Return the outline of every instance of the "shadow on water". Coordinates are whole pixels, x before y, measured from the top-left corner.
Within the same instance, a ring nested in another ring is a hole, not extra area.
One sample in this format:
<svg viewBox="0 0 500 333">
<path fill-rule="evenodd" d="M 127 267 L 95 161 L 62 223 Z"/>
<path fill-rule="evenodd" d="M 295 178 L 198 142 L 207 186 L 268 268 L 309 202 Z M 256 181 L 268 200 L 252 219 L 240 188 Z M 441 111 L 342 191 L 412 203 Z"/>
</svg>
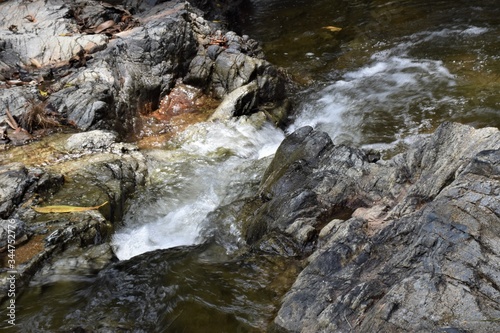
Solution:
<svg viewBox="0 0 500 333">
<path fill-rule="evenodd" d="M 276 303 L 298 272 L 298 267 L 293 260 L 260 255 L 253 255 L 238 259 L 218 261 L 214 256 L 214 249 L 204 246 L 183 247 L 154 251 L 108 266 L 97 275 L 79 283 L 58 282 L 33 288 L 19 299 L 17 326 L 20 332 L 114 332 L 118 331 L 157 332 L 262 332 L 273 318 Z"/>
</svg>

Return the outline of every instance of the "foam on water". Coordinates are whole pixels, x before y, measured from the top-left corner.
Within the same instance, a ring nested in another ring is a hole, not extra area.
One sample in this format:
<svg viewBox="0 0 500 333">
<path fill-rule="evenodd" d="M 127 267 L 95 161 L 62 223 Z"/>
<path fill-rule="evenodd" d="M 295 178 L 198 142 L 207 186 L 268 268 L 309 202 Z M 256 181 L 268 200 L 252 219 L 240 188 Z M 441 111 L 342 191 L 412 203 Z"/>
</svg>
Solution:
<svg viewBox="0 0 500 333">
<path fill-rule="evenodd" d="M 453 86 L 455 82 L 453 76 L 440 60 L 416 59 L 406 56 L 395 55 L 384 51 L 374 55 L 370 64 L 355 71 L 345 73 L 342 78 L 320 91 L 316 99 L 304 105 L 293 125 L 289 128 L 290 132 L 302 126 L 308 125 L 316 127 L 327 132 L 336 141 L 358 144 L 364 142 L 361 131 L 362 125 L 370 121 L 369 117 L 374 117 L 374 122 L 382 113 L 389 114 L 393 113 L 394 117 L 410 117 L 409 106 L 420 103 L 428 105 L 439 102 L 440 97 L 434 95 L 433 89 L 437 86 Z M 402 119 L 403 123 L 408 120 Z"/>
<path fill-rule="evenodd" d="M 231 201 L 241 192 L 248 182 L 257 182 L 261 172 L 250 174 L 245 169 L 252 160 L 257 160 L 274 153 L 284 137 L 283 132 L 264 122 L 256 123 L 242 117 L 239 121 L 194 124 L 179 138 L 180 148 L 173 152 L 163 151 L 152 152 L 150 156 L 157 161 L 150 161 L 149 191 L 136 199 L 124 218 L 124 226 L 115 232 L 112 239 L 112 245 L 118 258 L 122 260 L 150 251 L 184 245 L 192 245 L 204 241 L 200 236 L 207 214 L 220 205 Z"/>
</svg>

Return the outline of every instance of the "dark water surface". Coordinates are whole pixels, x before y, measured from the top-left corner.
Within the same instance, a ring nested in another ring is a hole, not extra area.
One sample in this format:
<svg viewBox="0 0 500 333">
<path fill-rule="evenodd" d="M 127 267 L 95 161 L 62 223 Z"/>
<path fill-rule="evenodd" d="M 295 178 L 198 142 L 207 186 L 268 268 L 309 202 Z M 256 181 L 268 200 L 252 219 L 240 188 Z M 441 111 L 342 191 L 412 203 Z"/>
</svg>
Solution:
<svg viewBox="0 0 500 333">
<path fill-rule="evenodd" d="M 243 32 L 260 41 L 270 61 L 287 69 L 303 86 L 295 97 L 299 101 L 289 131 L 304 125 L 313 125 L 328 132 L 336 142 L 390 150 L 402 149 L 417 136 L 430 132 L 443 121 L 451 120 L 479 126 L 500 126 L 500 33 L 500 3 L 493 1 L 278 0 L 252 0 L 245 8 Z M 263 148 L 271 136 L 281 140 L 282 134 L 270 129 L 254 131 L 235 124 L 214 129 L 219 145 L 191 141 L 189 153 L 172 153 L 172 156 L 195 156 L 198 165 L 188 160 L 174 163 L 189 163 L 189 168 L 181 164 L 152 166 L 158 178 L 158 193 L 153 193 L 159 207 L 173 207 L 164 212 L 153 212 L 155 206 L 143 206 L 149 199 L 132 203 L 132 207 L 143 207 L 146 212 L 126 213 L 132 226 L 119 231 L 113 242 L 117 249 L 130 250 L 134 242 L 139 252 L 126 252 L 128 258 L 95 274 L 59 276 L 56 280 L 40 278 L 17 300 L 17 327 L 11 331 L 28 332 L 114 332 L 119 331 L 154 332 L 263 332 L 273 318 L 282 296 L 297 274 L 296 261 L 260 255 L 236 258 L 238 242 L 219 238 L 217 245 L 206 239 L 204 245 L 140 253 L 163 246 L 161 234 L 171 235 L 173 231 L 161 229 L 170 219 L 166 217 L 185 218 L 176 232 L 197 229 L 198 225 L 182 227 L 193 219 L 193 214 L 205 214 L 224 202 L 221 198 L 237 199 L 237 193 L 227 194 L 245 179 L 254 179 L 257 185 L 259 168 L 245 167 L 253 175 L 241 177 L 207 190 L 216 177 L 211 176 L 218 160 L 230 155 L 232 159 L 225 159 L 226 169 L 236 170 L 239 159 L 247 161 Z M 197 172 L 196 184 L 191 184 L 192 174 L 179 174 L 193 166 L 209 165 L 208 172 Z M 237 238 L 240 225 L 228 218 L 225 226 L 229 238 Z M 257 143 L 244 143 L 237 135 L 256 140 L 261 131 L 263 139 Z M 153 224 L 143 221 L 148 215 L 157 215 Z M 197 239 L 197 234 L 175 236 L 191 240 Z M 186 201 L 176 190 L 182 191 L 185 182 Z M 173 187 L 168 179 L 181 179 Z M 199 209 L 202 197 L 207 203 Z M 221 185 L 229 187 L 225 194 Z M 0 315 L 7 318 L 3 308 Z M 138 218 L 141 225 L 133 225 Z M 159 201 L 162 197 L 168 204 Z"/>
</svg>

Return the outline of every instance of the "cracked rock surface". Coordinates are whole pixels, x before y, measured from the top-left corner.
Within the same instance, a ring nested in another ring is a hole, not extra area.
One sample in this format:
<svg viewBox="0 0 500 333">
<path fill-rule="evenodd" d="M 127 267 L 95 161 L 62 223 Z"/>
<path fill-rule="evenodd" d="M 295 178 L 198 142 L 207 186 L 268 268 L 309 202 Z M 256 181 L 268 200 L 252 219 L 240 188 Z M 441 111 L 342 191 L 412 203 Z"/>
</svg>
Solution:
<svg viewBox="0 0 500 333">
<path fill-rule="evenodd" d="M 475 129 L 465 125 L 445 123 L 432 135 L 418 142 L 407 152 L 389 160 L 371 161 L 364 151 L 342 146 L 334 146 L 325 134 L 308 128 L 299 129 L 282 143 L 261 184 L 259 206 L 246 218 L 247 228 L 246 238 L 256 251 L 307 256 L 307 265 L 283 299 L 272 328 L 278 332 L 493 332 L 499 329 L 500 306 L 500 134 L 497 128 Z M 351 210 L 350 218 L 338 218 L 338 210 Z"/>
<path fill-rule="evenodd" d="M 29 104 L 43 103 L 44 108 L 82 130 L 97 129 L 114 130 L 125 136 L 135 129 L 137 116 L 158 109 L 160 102 L 179 84 L 185 83 L 200 89 L 206 94 L 221 101 L 234 90 L 249 84 L 259 87 L 258 93 L 252 90 L 242 95 L 240 99 L 249 99 L 245 112 L 255 112 L 264 107 L 274 106 L 279 112 L 286 99 L 285 88 L 286 78 L 284 73 L 263 59 L 258 43 L 246 36 L 240 36 L 231 31 L 223 31 L 221 26 L 204 18 L 202 12 L 185 1 L 117 1 L 123 4 L 109 4 L 97 1 L 85 1 L 37 0 L 33 1 L 14 0 L 0 3 L 0 103 L 0 123 L 5 121 L 7 107 L 14 116 L 19 118 L 27 111 Z"/>
</svg>

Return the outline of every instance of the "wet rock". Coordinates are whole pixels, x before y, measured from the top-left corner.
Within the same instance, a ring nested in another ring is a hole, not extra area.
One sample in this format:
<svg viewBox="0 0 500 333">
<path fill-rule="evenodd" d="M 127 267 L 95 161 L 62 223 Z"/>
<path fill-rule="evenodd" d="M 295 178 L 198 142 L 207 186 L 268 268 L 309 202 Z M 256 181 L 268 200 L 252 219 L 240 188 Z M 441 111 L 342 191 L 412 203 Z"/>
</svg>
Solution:
<svg viewBox="0 0 500 333">
<path fill-rule="evenodd" d="M 49 276 L 51 271 L 57 277 L 65 274 L 58 263 L 67 262 L 66 251 L 70 251 L 71 263 L 75 263 L 93 274 L 103 263 L 109 263 L 110 255 L 103 255 L 102 260 L 96 257 L 88 258 L 84 255 L 74 257 L 72 253 L 84 247 L 90 253 L 93 246 L 105 243 L 112 229 L 112 222 L 120 220 L 127 200 L 144 182 L 147 171 L 144 157 L 133 144 L 115 143 L 116 134 L 103 131 L 94 131 L 68 136 L 45 138 L 46 142 L 34 143 L 35 148 L 27 147 L 12 148 L 43 153 L 44 165 L 36 167 L 19 163 L 12 163 L 0 167 L 0 207 L 2 207 L 2 218 L 8 221 L 23 221 L 26 226 L 22 235 L 18 236 L 16 264 L 20 275 L 17 285 L 20 291 L 41 268 L 45 267 Z M 87 207 L 100 205 L 109 202 L 98 210 L 76 213 L 59 213 L 41 214 L 34 211 L 33 206 L 61 205 L 82 206 Z M 6 286 L 5 274 L 0 273 L 0 290 Z M 58 268 L 53 270 L 50 265 L 45 263 L 54 263 Z M 28 158 L 27 163 L 39 162 Z M 12 157 L 17 156 L 17 151 L 12 151 Z M 94 259 L 100 261 L 98 266 Z M 61 156 L 61 151 L 67 152 Z"/>
<path fill-rule="evenodd" d="M 12 216 L 14 212 L 19 206 L 27 201 L 35 195 L 49 196 L 60 189 L 64 181 L 63 175 L 52 172 L 46 171 L 36 168 L 28 168 L 21 163 L 12 163 L 4 166 L 0 166 L 0 217 L 6 219 Z"/>
<path fill-rule="evenodd" d="M 166 116 L 168 118 L 181 114 L 186 113 L 196 112 L 202 106 L 203 102 L 202 96 L 203 96 L 201 89 L 181 83 L 178 83 L 166 97 L 162 100 L 160 104 L 159 113 Z"/>
<path fill-rule="evenodd" d="M 352 191 L 356 190 L 354 186 L 362 167 L 367 164 L 363 153 L 344 146 L 334 146 L 327 134 L 315 131 L 310 127 L 303 127 L 287 137 L 280 146 L 274 158 L 263 177 L 259 192 L 260 206 L 256 209 L 254 214 L 245 221 L 244 235 L 247 242 L 251 244 L 260 239 L 266 232 L 277 231 L 288 234 L 303 246 L 308 246 L 315 238 L 321 226 L 334 216 L 352 208 L 348 205 L 349 185 Z M 335 160 L 326 164 L 326 158 L 334 156 Z M 338 174 L 340 179 L 337 184 L 332 181 Z M 348 177 L 343 178 L 348 174 L 353 174 Z"/>
<path fill-rule="evenodd" d="M 65 281 L 82 279 L 82 276 L 87 276 L 95 274 L 116 259 L 109 243 L 104 243 L 99 245 L 82 247 L 73 247 L 65 251 L 64 256 L 60 257 L 56 257 L 44 264 L 42 268 L 31 281 L 29 285 L 34 286 L 51 283 L 63 280 Z"/>
<path fill-rule="evenodd" d="M 68 308 L 62 321 L 54 323 L 50 314 L 53 309 L 46 306 L 40 308 L 36 315 L 43 313 L 41 321 L 47 329 L 52 330 L 104 332 L 109 331 L 142 329 L 149 332 L 154 331 L 160 326 L 174 332 L 181 331 L 187 327 L 195 331 L 201 331 L 209 333 L 241 331 L 247 332 L 264 331 L 268 320 L 271 319 L 276 295 L 288 286 L 297 269 L 297 265 L 293 260 L 277 257 L 253 256 L 226 262 L 219 262 L 209 258 L 215 254 L 206 246 L 188 247 L 182 246 L 174 248 L 154 251 L 108 265 L 96 275 L 87 277 L 79 281 L 75 296 L 84 295 L 81 302 Z M 30 294 L 43 302 L 46 287 L 68 286 L 65 280 L 72 280 L 71 271 L 66 274 L 57 276 L 63 282 L 51 284 L 49 275 L 45 282 L 40 278 L 39 290 L 30 287 Z M 53 268 L 65 273 L 61 261 L 54 263 Z M 69 266 L 74 266 L 78 258 L 72 257 L 67 260 Z M 185 284 L 186 276 L 189 277 L 190 284 Z M 214 320 L 222 324 L 209 325 Z M 27 326 L 21 322 L 21 329 Z M 101 314 L 106 311 L 105 319 Z M 243 288 L 240 281 L 245 281 Z"/>
<path fill-rule="evenodd" d="M 381 160 L 375 163 L 360 151 L 330 145 L 320 153 L 302 159 L 288 165 L 283 157 L 270 168 L 264 180 L 263 195 L 268 201 L 262 206 L 272 204 L 275 197 L 280 196 L 279 184 L 292 184 L 299 181 L 313 193 L 320 207 L 330 205 L 329 218 L 343 206 L 355 212 L 351 218 L 337 219 L 323 226 L 316 217 L 295 219 L 287 223 L 290 238 L 296 241 L 303 239 L 304 225 L 313 226 L 319 236 L 308 239 L 316 247 L 294 285 L 287 294 L 274 321 L 276 331 L 295 332 L 417 332 L 460 331 L 491 332 L 497 330 L 500 313 L 498 273 L 500 269 L 499 233 L 500 153 L 500 135 L 497 128 L 477 129 L 459 124 L 445 123 L 431 136 L 420 141 L 407 152 L 387 161 Z M 294 140 L 299 155 L 305 155 L 307 139 L 317 134 L 310 129 L 301 129 L 279 150 L 293 152 Z M 287 235 L 285 228 L 275 225 L 275 218 L 265 219 L 267 228 Z M 291 192 L 287 203 L 298 194 Z M 284 165 L 284 171 L 278 171 L 277 165 Z M 298 229 L 290 227 L 299 223 Z"/>
<path fill-rule="evenodd" d="M 110 132 L 99 130 L 94 130 L 92 131 L 75 134 L 71 136 L 67 139 L 66 146 L 67 151 L 74 151 L 87 149 L 94 150 L 105 149 L 110 148 L 116 139 L 116 134 Z"/>
<path fill-rule="evenodd" d="M 257 96 L 258 88 L 257 83 L 253 82 L 246 85 L 240 87 L 234 90 L 228 95 L 224 99 L 214 112 L 210 119 L 211 120 L 226 120 L 236 116 L 246 115 L 251 114 L 253 110 L 257 104 Z"/>
<path fill-rule="evenodd" d="M 56 204 L 62 204 L 78 206 L 96 206 L 108 201 L 108 205 L 101 210 L 106 218 L 112 222 L 120 220 L 125 207 L 126 201 L 138 187 L 144 184 L 145 176 L 147 171 L 143 155 L 137 151 L 132 150 L 124 144 L 114 144 L 109 149 L 98 153 L 94 150 L 86 151 L 82 154 L 78 153 L 75 158 L 59 165 L 57 169 L 64 174 L 67 181 L 65 185 L 51 197 L 51 203 Z"/>
</svg>

